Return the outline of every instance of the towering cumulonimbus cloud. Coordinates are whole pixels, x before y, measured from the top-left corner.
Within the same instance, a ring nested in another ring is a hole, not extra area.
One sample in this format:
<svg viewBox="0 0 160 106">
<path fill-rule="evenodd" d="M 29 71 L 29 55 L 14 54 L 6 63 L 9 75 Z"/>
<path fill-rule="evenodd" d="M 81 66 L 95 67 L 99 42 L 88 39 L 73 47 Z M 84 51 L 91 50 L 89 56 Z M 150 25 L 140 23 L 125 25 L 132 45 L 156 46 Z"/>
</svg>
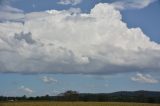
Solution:
<svg viewBox="0 0 160 106">
<path fill-rule="evenodd" d="M 43 12 L 34 12 L 25 14 L 24 23 L 16 22 L 6 22 L 0 23 L 0 72 L 23 73 L 21 74 L 30 73 L 54 73 L 91 74 L 106 74 L 139 71 L 160 71 L 160 45 L 155 42 L 151 41 L 149 37 L 146 36 L 140 28 L 133 28 L 129 29 L 126 24 L 122 21 L 122 17 L 119 11 L 115 9 L 112 5 L 105 3 L 104 4 L 100 3 L 93 8 L 89 14 L 83 13 L 76 13 L 69 11 L 65 10 L 61 11 L 54 10 L 50 10 Z"/>
</svg>

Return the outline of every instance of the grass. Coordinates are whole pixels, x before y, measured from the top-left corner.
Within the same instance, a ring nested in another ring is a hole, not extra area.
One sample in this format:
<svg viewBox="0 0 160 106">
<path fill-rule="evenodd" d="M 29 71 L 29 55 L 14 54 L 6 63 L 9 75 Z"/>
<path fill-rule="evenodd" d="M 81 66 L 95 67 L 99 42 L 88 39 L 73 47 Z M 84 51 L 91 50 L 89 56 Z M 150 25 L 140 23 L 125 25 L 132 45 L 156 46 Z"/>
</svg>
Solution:
<svg viewBox="0 0 160 106">
<path fill-rule="evenodd" d="M 156 104 L 140 103 L 127 103 L 111 102 L 2 102 L 4 103 L 0 103 L 0 106 L 160 106 L 160 104 Z"/>
</svg>

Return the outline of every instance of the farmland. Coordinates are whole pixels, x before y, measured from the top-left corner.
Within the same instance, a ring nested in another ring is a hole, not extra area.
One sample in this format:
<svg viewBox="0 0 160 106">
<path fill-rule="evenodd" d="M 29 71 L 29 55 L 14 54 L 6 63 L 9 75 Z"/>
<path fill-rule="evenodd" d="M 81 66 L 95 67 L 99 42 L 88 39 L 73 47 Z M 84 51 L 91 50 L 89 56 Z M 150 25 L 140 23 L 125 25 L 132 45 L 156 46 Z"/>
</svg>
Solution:
<svg viewBox="0 0 160 106">
<path fill-rule="evenodd" d="M 29 101 L 27 102 L 2 102 L 1 101 L 0 106 L 160 106 L 160 104 L 156 104 L 140 103 L 126 103 L 120 102 L 122 103 L 118 102 L 33 102 Z"/>
</svg>

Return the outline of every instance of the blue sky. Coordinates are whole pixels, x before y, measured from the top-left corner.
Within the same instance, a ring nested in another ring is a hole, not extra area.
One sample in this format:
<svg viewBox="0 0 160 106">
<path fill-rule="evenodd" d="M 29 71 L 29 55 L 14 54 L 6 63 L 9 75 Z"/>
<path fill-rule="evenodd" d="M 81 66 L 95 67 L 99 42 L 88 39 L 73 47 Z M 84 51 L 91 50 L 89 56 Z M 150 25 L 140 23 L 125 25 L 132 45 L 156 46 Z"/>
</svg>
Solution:
<svg viewBox="0 0 160 106">
<path fill-rule="evenodd" d="M 0 68 L 0 95 L 13 96 L 20 96 L 25 95 L 29 96 L 46 95 L 44 94 L 54 95 L 69 90 L 75 90 L 79 92 L 104 93 L 119 91 L 149 90 L 160 91 L 160 58 L 158 54 L 160 53 L 160 20 L 160 0 L 146 0 L 129 2 L 128 0 L 77 0 L 70 2 L 70 0 L 14 0 L 7 2 L 1 0 L 0 11 L 0 31 L 2 34 L 0 37 L 0 41 L 6 41 L 11 47 L 2 42 L 0 49 L 0 66 L 3 68 Z M 55 23 L 64 17 L 70 21 L 60 21 L 60 23 Z M 51 10 L 55 10 L 60 12 L 60 16 L 58 13 L 51 13 Z M 96 45 L 95 48 L 90 49 L 90 43 Z M 86 22 L 81 14 L 87 14 Z M 130 46 L 123 45 L 123 42 L 129 42 Z M 101 39 L 99 37 L 101 34 L 107 36 Z M 92 27 L 88 25 L 96 25 L 100 27 Z M 134 54 L 133 50 L 141 50 Z M 67 25 L 72 29 L 65 29 Z M 89 33 L 95 37 L 90 36 L 86 37 Z M 55 48 L 49 47 L 56 44 Z M 53 31 L 48 29 L 51 28 L 56 29 Z M 77 37 L 73 37 L 75 33 L 77 33 Z M 49 10 L 50 14 L 45 12 Z M 117 48 L 123 48 L 122 51 Z M 94 10 L 93 14 L 90 10 Z M 128 33 L 132 30 L 132 34 Z M 94 17 L 97 21 L 94 22 Z M 75 27 L 72 28 L 75 22 Z M 110 40 L 103 40 L 105 38 Z M 103 3 L 109 3 L 107 5 Z M 71 22 L 71 27 L 69 22 Z"/>
</svg>

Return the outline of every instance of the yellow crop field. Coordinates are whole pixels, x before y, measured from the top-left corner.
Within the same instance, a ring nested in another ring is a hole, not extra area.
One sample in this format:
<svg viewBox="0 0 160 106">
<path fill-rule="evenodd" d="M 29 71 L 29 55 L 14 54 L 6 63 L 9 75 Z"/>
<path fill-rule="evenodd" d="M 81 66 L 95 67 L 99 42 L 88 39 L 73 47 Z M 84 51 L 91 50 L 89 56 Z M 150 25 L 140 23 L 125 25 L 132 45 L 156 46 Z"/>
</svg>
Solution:
<svg viewBox="0 0 160 106">
<path fill-rule="evenodd" d="M 2 102 L 4 103 L 0 103 L 0 106 L 160 106 L 160 104 L 156 104 L 140 103 L 127 103 L 111 102 Z"/>
</svg>

